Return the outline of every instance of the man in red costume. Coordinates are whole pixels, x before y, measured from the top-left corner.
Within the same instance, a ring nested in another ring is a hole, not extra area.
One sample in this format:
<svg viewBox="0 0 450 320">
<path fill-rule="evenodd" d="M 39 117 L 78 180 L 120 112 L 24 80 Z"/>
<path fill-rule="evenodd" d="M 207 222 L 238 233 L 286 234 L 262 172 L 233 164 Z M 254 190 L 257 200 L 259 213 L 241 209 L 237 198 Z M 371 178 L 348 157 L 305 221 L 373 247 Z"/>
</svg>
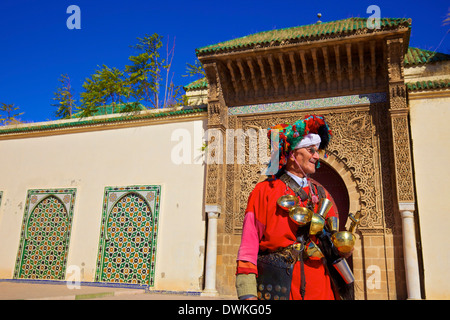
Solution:
<svg viewBox="0 0 450 320">
<path fill-rule="evenodd" d="M 236 286 L 239 299 L 280 299 L 330 300 L 335 299 L 329 274 L 325 265 L 320 257 L 306 256 L 302 250 L 291 263 L 291 269 L 279 269 L 282 274 L 289 274 L 290 285 L 278 283 L 260 284 L 256 283 L 261 276 L 258 261 L 265 253 L 279 253 L 275 260 L 281 257 L 292 257 L 292 248 L 299 240 L 299 234 L 303 232 L 306 237 L 301 238 L 303 242 L 303 249 L 311 245 L 318 244 L 320 240 L 314 235 L 309 235 L 306 228 L 298 225 L 289 216 L 288 210 L 277 204 L 277 200 L 284 195 L 293 195 L 298 196 L 300 190 L 299 206 L 308 207 L 316 213 L 319 199 L 325 197 L 331 200 L 329 193 L 307 176 L 315 172 L 319 159 L 319 150 L 324 150 L 328 143 L 331 133 L 323 117 L 319 116 L 307 116 L 291 125 L 279 125 L 269 128 L 269 134 L 276 130 L 279 135 L 279 171 L 275 176 L 257 184 L 250 194 L 243 224 L 243 233 L 237 260 Z M 324 218 L 338 217 L 333 205 Z"/>
</svg>

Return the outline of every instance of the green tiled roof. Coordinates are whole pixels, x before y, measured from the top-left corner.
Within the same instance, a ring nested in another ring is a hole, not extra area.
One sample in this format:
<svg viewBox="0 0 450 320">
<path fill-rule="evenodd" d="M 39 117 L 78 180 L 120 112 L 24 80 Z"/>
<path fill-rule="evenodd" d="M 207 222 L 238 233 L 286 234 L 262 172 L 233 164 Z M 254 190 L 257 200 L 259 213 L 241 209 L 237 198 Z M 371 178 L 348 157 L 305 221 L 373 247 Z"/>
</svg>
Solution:
<svg viewBox="0 0 450 320">
<path fill-rule="evenodd" d="M 127 104 L 120 104 L 113 106 L 114 105 L 109 105 L 98 107 L 97 110 L 92 116 L 105 115 L 119 113 L 126 112 L 129 105 Z M 139 103 L 138 105 L 134 107 L 133 111 L 145 110 L 147 108 L 143 105 Z M 80 117 L 82 112 L 81 111 L 72 115 L 72 118 L 78 118 Z"/>
<path fill-rule="evenodd" d="M 443 61 L 450 61 L 450 54 L 446 54 L 417 48 L 413 47 L 409 47 L 407 53 L 404 58 L 404 67 L 411 67 L 417 65 L 422 65 L 428 63 L 438 62 Z M 184 87 L 186 91 L 192 90 L 207 89 L 208 85 L 206 78 L 202 78 L 193 82 L 189 84 Z"/>
<path fill-rule="evenodd" d="M 368 18 L 350 18 L 346 19 L 287 28 L 262 32 L 257 33 L 223 42 L 203 47 L 196 49 L 197 54 L 206 54 L 218 51 L 227 51 L 236 49 L 251 48 L 257 45 L 267 45 L 273 42 L 278 43 L 288 40 L 311 40 L 318 37 L 336 34 L 352 34 L 359 30 L 367 29 L 367 22 Z M 411 19 L 403 18 L 380 18 L 380 30 L 393 29 L 401 25 L 411 27 Z"/>
<path fill-rule="evenodd" d="M 404 59 L 404 64 L 406 67 L 410 66 L 419 65 L 432 62 L 445 61 L 450 60 L 450 55 L 442 53 L 411 47 L 409 47 Z"/>
<path fill-rule="evenodd" d="M 203 78 L 196 80 L 185 86 L 184 85 L 184 90 L 186 91 L 195 90 L 199 90 L 208 88 L 208 85 L 206 77 L 203 77 Z"/>
<path fill-rule="evenodd" d="M 104 118 L 87 118 L 78 120 L 72 119 L 55 123 L 51 123 L 39 125 L 35 125 L 31 124 L 27 126 L 0 128 L 0 135 L 24 133 L 48 130 L 71 128 L 83 126 L 96 125 L 108 124 L 125 121 L 136 121 L 157 118 L 186 115 L 205 112 L 206 108 L 183 109 L 171 111 L 150 113 L 134 115 L 135 114 L 127 114 L 117 115 L 117 117 Z"/>
<path fill-rule="evenodd" d="M 450 79 L 443 79 L 441 80 L 437 80 L 431 81 L 433 80 L 424 81 L 420 81 L 408 83 L 406 84 L 408 91 L 413 91 L 432 90 L 450 88 Z"/>
</svg>

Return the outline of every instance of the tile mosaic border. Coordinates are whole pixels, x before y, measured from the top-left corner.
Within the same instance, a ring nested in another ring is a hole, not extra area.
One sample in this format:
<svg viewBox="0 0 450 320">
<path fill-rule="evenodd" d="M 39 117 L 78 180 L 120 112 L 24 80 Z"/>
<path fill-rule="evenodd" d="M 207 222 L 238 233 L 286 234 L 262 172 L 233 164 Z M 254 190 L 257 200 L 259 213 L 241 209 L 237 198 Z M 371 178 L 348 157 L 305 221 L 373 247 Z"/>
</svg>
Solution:
<svg viewBox="0 0 450 320">
<path fill-rule="evenodd" d="M 369 104 L 374 103 L 387 102 L 387 95 L 384 91 L 379 93 L 363 94 L 315 99 L 273 103 L 249 105 L 245 106 L 231 107 L 228 108 L 228 115 L 240 115 L 260 113 L 284 111 L 288 111 L 323 108 L 340 106 Z"/>
<path fill-rule="evenodd" d="M 62 261 L 62 269 L 61 273 L 62 277 L 65 277 L 67 261 L 68 251 L 70 243 L 74 207 L 76 195 L 76 188 L 60 188 L 56 189 L 31 189 L 27 191 L 27 195 L 21 229 L 19 248 L 17 253 L 13 279 L 22 279 L 19 278 L 25 241 L 27 223 L 30 216 L 34 209 L 41 201 L 50 196 L 57 197 L 65 207 L 68 215 L 68 228 L 65 243 L 65 248 L 62 249 L 65 251 L 64 257 L 64 261 Z M 58 281 L 63 279 L 54 279 Z"/>
<path fill-rule="evenodd" d="M 153 249 L 150 259 L 151 263 L 148 280 L 150 281 L 145 285 L 153 288 L 155 277 L 155 265 L 157 249 L 157 242 L 159 214 L 161 195 L 161 185 L 132 185 L 134 186 L 116 187 L 105 187 L 102 211 L 102 218 L 99 243 L 96 266 L 95 279 L 95 283 L 108 283 L 101 281 L 102 275 L 103 252 L 105 247 L 106 228 L 107 220 L 111 210 L 120 199 L 130 193 L 137 193 L 147 202 L 153 214 L 154 224 L 153 232 L 151 236 L 152 247 Z M 121 285 L 126 283 L 114 283 L 113 281 L 112 285 L 116 284 Z"/>
</svg>

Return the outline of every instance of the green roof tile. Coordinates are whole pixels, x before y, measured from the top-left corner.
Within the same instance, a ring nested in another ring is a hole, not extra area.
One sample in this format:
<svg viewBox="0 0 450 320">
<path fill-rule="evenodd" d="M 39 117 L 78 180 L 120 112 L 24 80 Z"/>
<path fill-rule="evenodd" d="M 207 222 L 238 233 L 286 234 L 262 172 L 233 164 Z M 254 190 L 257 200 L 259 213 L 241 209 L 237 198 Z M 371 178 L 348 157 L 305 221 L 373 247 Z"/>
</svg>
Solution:
<svg viewBox="0 0 450 320">
<path fill-rule="evenodd" d="M 404 58 L 404 63 L 405 67 L 420 65 L 428 63 L 443 61 L 447 61 L 450 60 L 450 55 L 438 52 L 411 47 L 409 47 L 407 52 Z"/>
<path fill-rule="evenodd" d="M 327 35 L 342 33 L 353 33 L 359 30 L 367 29 L 367 22 L 368 18 L 349 18 L 347 19 L 313 24 L 268 31 L 261 32 L 219 43 L 195 49 L 198 55 L 212 53 L 218 51 L 226 51 L 266 44 L 281 42 L 287 40 L 295 40 L 310 39 Z M 380 26 L 381 30 L 395 28 L 401 25 L 411 27 L 411 19 L 403 18 L 380 18 Z"/>
<path fill-rule="evenodd" d="M 429 63 L 444 61 L 450 61 L 450 54 L 446 54 L 438 52 L 435 52 L 428 50 L 421 49 L 413 47 L 409 47 L 407 53 L 404 58 L 404 67 L 411 67 L 424 64 Z M 207 89 L 208 85 L 206 78 L 202 78 L 191 83 L 185 86 L 184 87 L 186 91 L 192 90 Z"/>
<path fill-rule="evenodd" d="M 37 125 L 31 124 L 27 126 L 14 127 L 10 126 L 3 128 L 0 127 L 0 135 L 15 134 L 39 131 L 60 129 L 94 125 L 107 124 L 124 121 L 136 121 L 150 119 L 154 118 L 169 117 L 192 114 L 205 112 L 206 108 L 199 107 L 195 108 L 192 108 L 161 112 L 157 112 L 144 114 L 134 114 L 130 113 L 126 114 L 120 114 L 115 117 L 105 118 L 87 118 L 74 121 L 76 119 L 71 119 L 66 121 L 62 121 L 58 123 L 52 123 Z"/>
<path fill-rule="evenodd" d="M 408 83 L 406 84 L 408 91 L 414 91 L 433 90 L 450 88 L 450 79 L 442 79 L 440 80 L 436 80 L 420 81 Z"/>
<path fill-rule="evenodd" d="M 204 89 L 208 88 L 208 85 L 206 77 L 203 77 L 203 78 L 196 80 L 183 87 L 185 91 L 198 90 Z"/>
<path fill-rule="evenodd" d="M 128 104 L 126 103 L 122 103 L 124 104 L 111 105 L 101 106 L 97 107 L 97 111 L 91 115 L 93 116 L 106 115 L 127 112 L 130 107 L 133 106 L 133 111 L 138 111 L 148 109 L 143 105 L 138 103 L 135 107 L 132 102 Z M 82 112 L 80 110 L 80 112 L 73 114 L 71 118 L 77 118 L 81 117 Z"/>
</svg>

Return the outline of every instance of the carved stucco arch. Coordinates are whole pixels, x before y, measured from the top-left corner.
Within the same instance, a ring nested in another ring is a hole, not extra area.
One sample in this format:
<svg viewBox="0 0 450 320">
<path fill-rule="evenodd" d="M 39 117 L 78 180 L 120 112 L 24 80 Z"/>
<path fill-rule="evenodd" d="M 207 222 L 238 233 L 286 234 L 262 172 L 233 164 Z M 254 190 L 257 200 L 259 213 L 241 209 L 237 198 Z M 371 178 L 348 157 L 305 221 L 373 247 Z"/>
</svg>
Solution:
<svg viewBox="0 0 450 320">
<path fill-rule="evenodd" d="M 382 229 L 386 211 L 391 207 L 390 190 L 390 184 L 381 185 L 382 177 L 390 177 L 389 166 L 379 158 L 379 139 L 376 127 L 377 120 L 373 118 L 374 114 L 370 110 L 369 106 L 357 107 L 321 110 L 320 114 L 325 115 L 333 133 L 328 150 L 328 159 L 323 160 L 328 164 L 340 175 L 348 189 L 350 204 L 350 212 L 355 213 L 361 211 L 361 227 L 367 230 Z M 227 187 L 230 195 L 234 195 L 240 198 L 239 205 L 227 205 L 227 210 L 235 219 L 234 226 L 241 225 L 248 195 L 258 181 L 259 169 L 255 165 L 246 164 L 236 167 L 227 167 Z M 277 123 L 291 123 L 304 116 L 307 112 L 303 111 L 282 113 L 267 115 L 243 117 L 239 119 L 232 117 L 229 122 L 231 128 L 241 128 L 245 130 L 249 128 L 266 128 Z M 239 180 L 237 188 L 233 181 L 235 179 Z M 387 219 L 392 220 L 390 212 L 388 212 Z M 232 212 L 239 212 L 236 217 Z M 317 110 L 309 110 L 310 114 Z M 389 195 L 383 198 L 383 193 Z M 383 129 L 381 135 L 386 134 Z M 226 229 L 231 231 L 232 227 Z"/>
</svg>

